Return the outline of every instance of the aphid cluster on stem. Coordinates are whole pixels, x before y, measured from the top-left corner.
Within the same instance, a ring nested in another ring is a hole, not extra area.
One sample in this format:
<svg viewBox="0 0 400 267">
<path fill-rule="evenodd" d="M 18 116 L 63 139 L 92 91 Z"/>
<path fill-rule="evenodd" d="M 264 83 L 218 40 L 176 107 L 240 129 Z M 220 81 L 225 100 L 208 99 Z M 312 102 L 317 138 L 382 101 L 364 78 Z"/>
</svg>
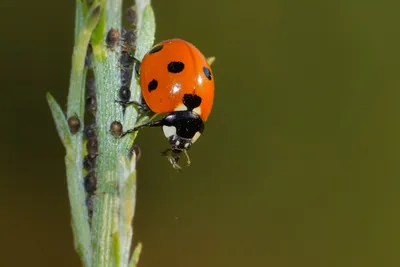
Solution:
<svg viewBox="0 0 400 267">
<path fill-rule="evenodd" d="M 86 150 L 86 154 L 83 160 L 83 165 L 85 176 L 82 182 L 84 186 L 86 194 L 86 203 L 88 210 L 89 221 L 91 222 L 93 211 L 93 201 L 97 185 L 96 164 L 96 160 L 98 153 L 98 142 L 96 130 L 96 123 L 97 101 L 95 82 L 95 79 L 92 68 L 92 47 L 89 43 L 85 61 L 85 65 L 88 69 L 86 77 L 85 92 L 85 119 L 84 138 Z M 106 37 L 111 40 L 119 34 L 113 35 L 111 34 Z"/>
<path fill-rule="evenodd" d="M 88 208 L 88 213 L 90 220 L 93 213 L 93 200 L 97 186 L 96 165 L 96 158 L 98 154 L 98 143 L 96 131 L 96 126 L 95 121 L 93 121 L 87 125 L 84 132 L 86 140 L 86 144 L 87 154 L 84 158 L 83 166 L 86 170 L 87 174 L 84 178 L 84 181 L 83 181 L 86 193 L 87 193 L 86 199 L 86 203 Z"/>
<path fill-rule="evenodd" d="M 127 39 L 123 39 L 122 49 L 120 58 L 121 70 L 121 86 L 119 90 L 119 94 L 120 100 L 127 101 L 129 101 L 131 94 L 130 89 L 129 89 L 132 77 L 133 59 L 132 59 L 130 51 L 131 47 L 129 43 L 124 41 Z M 127 32 L 133 32 L 133 30 L 129 29 L 124 31 L 126 35 Z"/>
<path fill-rule="evenodd" d="M 135 47 L 136 36 L 134 26 L 136 23 L 136 13 L 132 8 L 128 8 L 125 13 L 125 17 L 127 22 L 128 22 L 130 27 L 123 27 L 121 30 L 121 53 L 120 57 L 121 75 L 121 86 L 119 89 L 119 100 L 124 101 L 129 101 L 131 96 L 130 88 L 130 84 L 132 79 L 132 72 L 134 61 L 134 59 L 131 54 Z"/>
<path fill-rule="evenodd" d="M 88 64 L 88 70 L 86 79 L 85 90 L 85 124 L 84 135 L 86 146 L 86 150 L 87 154 L 84 158 L 83 162 L 83 166 L 86 172 L 86 175 L 83 182 L 86 193 L 86 203 L 88 210 L 89 219 L 91 220 L 93 212 L 93 202 L 95 191 L 97 186 L 96 165 L 96 160 L 98 153 L 98 142 L 96 130 L 96 122 L 97 100 L 95 82 L 95 78 L 91 69 L 92 65 Z M 87 52 L 87 60 L 90 64 L 91 60 L 91 53 Z M 91 45 L 88 47 L 91 48 Z"/>
</svg>

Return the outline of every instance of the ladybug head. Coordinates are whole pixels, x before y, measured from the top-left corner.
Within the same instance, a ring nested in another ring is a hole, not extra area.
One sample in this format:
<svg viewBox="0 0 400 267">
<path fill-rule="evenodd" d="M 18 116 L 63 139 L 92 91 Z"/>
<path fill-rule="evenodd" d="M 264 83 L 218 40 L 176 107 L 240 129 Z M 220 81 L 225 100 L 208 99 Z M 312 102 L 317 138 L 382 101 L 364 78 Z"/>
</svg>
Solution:
<svg viewBox="0 0 400 267">
<path fill-rule="evenodd" d="M 188 150 L 191 146 L 200 136 L 204 129 L 204 124 L 202 119 L 197 114 L 192 111 L 177 111 L 169 114 L 163 120 L 163 124 L 162 128 L 165 135 L 169 140 L 171 146 L 171 150 L 177 153 Z"/>
</svg>

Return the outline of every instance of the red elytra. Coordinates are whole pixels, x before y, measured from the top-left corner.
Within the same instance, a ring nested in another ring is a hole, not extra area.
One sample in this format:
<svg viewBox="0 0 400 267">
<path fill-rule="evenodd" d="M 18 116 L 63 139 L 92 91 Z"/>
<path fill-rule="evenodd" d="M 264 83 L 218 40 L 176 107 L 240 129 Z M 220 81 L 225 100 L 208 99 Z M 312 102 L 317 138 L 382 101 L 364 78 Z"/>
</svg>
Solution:
<svg viewBox="0 0 400 267">
<path fill-rule="evenodd" d="M 192 44 L 183 40 L 177 39 L 170 39 L 157 44 L 145 55 L 140 65 L 140 81 L 143 97 L 146 103 L 151 110 L 156 113 L 167 113 L 177 111 L 192 110 L 200 116 L 203 121 L 206 121 L 211 111 L 214 98 L 214 78 L 210 67 L 204 55 Z M 195 101 L 184 101 L 184 95 L 197 96 Z"/>
</svg>

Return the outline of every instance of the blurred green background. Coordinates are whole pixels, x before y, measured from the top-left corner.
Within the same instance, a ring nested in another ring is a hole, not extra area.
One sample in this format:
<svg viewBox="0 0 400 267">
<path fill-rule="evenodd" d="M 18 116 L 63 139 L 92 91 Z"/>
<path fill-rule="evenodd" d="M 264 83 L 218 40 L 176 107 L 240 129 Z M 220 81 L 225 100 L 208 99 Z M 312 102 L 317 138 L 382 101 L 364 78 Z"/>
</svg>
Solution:
<svg viewBox="0 0 400 267">
<path fill-rule="evenodd" d="M 141 132 L 138 141 L 143 153 L 139 166 L 137 213 L 135 220 L 135 241 L 143 241 L 144 248 L 139 267 L 256 266 L 291 267 L 366 266 L 400 266 L 400 157 L 399 109 L 400 93 L 400 2 L 386 0 L 378 1 L 345 0 L 331 1 L 250 0 L 246 1 L 208 0 L 199 1 L 177 0 L 173 1 L 153 0 L 157 23 L 157 41 L 174 37 L 183 38 L 195 44 L 208 56 L 216 55 L 217 61 L 213 65 L 216 83 L 215 105 L 204 134 L 190 152 L 194 164 L 183 172 L 177 173 L 159 153 L 168 144 L 158 129 L 147 129 Z M 73 38 L 74 16 L 74 1 L 1 1 L 1 68 L 0 76 L 2 93 L 0 109 L 2 116 L 0 171 L 0 244 L 1 266 L 81 266 L 73 247 L 63 159 L 64 151 L 56 133 L 44 95 L 49 89 L 61 104 L 66 102 Z"/>
</svg>

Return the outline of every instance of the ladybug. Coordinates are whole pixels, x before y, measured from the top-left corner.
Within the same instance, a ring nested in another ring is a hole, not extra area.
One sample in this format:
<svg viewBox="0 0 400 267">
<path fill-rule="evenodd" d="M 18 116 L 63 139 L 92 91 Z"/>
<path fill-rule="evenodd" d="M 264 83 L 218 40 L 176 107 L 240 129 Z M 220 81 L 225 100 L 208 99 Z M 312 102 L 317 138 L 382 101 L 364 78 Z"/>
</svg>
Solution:
<svg viewBox="0 0 400 267">
<path fill-rule="evenodd" d="M 179 159 L 179 154 L 188 150 L 204 131 L 204 124 L 209 116 L 212 108 L 214 96 L 214 78 L 210 67 L 205 57 L 195 46 L 188 42 L 180 39 L 170 39 L 157 44 L 145 55 L 141 63 L 137 61 L 136 71 L 139 77 L 142 95 L 145 105 L 155 114 L 168 114 L 160 120 L 145 123 L 125 132 L 123 135 L 136 131 L 143 127 L 150 126 L 157 126 L 162 128 L 164 134 L 168 139 L 171 146 L 167 151 L 172 151 L 175 156 L 171 161 L 175 167 L 175 165 Z M 122 102 L 125 104 L 138 104 L 134 102 Z"/>
</svg>

